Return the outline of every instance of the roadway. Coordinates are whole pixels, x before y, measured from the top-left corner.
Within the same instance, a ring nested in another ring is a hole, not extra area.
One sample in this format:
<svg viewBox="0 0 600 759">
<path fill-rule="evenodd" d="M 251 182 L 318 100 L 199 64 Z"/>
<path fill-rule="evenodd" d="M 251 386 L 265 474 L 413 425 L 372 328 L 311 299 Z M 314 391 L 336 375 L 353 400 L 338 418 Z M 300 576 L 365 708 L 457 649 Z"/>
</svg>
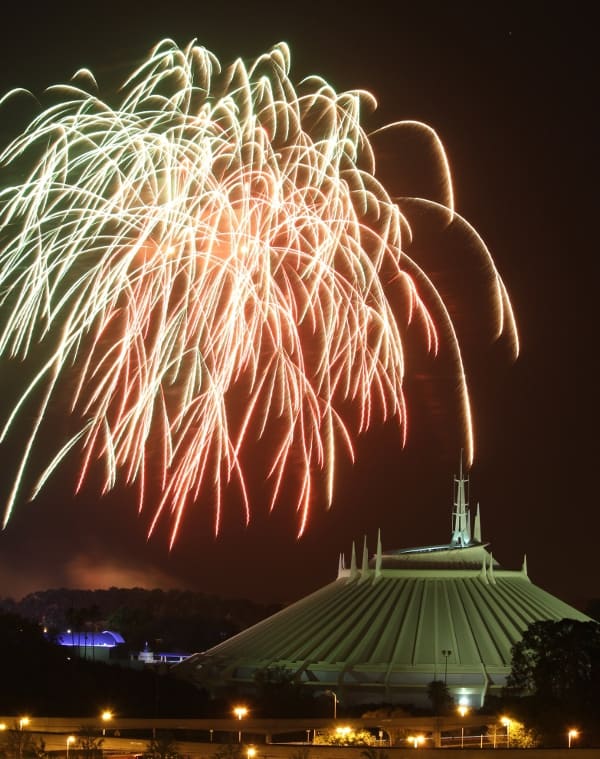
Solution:
<svg viewBox="0 0 600 759">
<path fill-rule="evenodd" d="M 109 722 L 103 722 L 100 717 L 56 718 L 30 716 L 26 730 L 44 736 L 49 751 L 66 747 L 66 738 L 70 735 L 75 735 L 83 729 L 95 731 L 104 738 L 103 749 L 136 753 L 144 750 L 153 734 L 162 732 L 173 733 L 177 743 L 189 736 L 198 741 L 226 743 L 235 742 L 245 735 L 253 740 L 268 743 L 284 740 L 286 736 L 314 736 L 315 732 L 333 730 L 337 727 L 349 726 L 354 729 L 369 728 L 382 731 L 383 745 L 393 745 L 395 735 L 410 733 L 431 735 L 435 745 L 441 745 L 441 734 L 468 728 L 479 728 L 493 722 L 493 717 L 467 714 L 463 717 L 452 715 L 445 717 L 403 717 L 385 718 L 381 717 L 340 719 L 312 718 L 257 719 L 248 716 L 241 720 L 234 718 L 145 719 L 114 716 Z M 0 716 L 0 723 L 10 727 L 18 724 L 19 718 L 14 716 Z"/>
</svg>

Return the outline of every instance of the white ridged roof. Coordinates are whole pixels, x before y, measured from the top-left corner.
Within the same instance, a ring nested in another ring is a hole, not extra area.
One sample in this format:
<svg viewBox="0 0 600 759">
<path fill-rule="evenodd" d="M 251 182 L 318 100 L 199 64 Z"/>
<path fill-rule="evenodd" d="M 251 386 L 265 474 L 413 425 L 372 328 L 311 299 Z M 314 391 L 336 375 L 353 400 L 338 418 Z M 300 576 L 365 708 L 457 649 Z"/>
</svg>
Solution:
<svg viewBox="0 0 600 759">
<path fill-rule="evenodd" d="M 383 553 L 379 539 L 376 554 L 369 559 L 365 545 L 359 570 L 354 546 L 349 570 L 341 562 L 336 580 L 265 620 L 201 654 L 195 654 L 180 665 L 181 673 L 210 688 L 224 682 L 252 683 L 255 671 L 274 666 L 283 667 L 315 689 L 334 689 L 352 701 L 417 702 L 433 679 L 445 679 L 450 690 L 470 697 L 471 703 L 482 702 L 486 691 L 501 688 L 510 669 L 511 649 L 531 622 L 569 618 L 585 621 L 589 618 L 529 581 L 525 567 L 518 571 L 503 570 L 482 543 L 470 538 L 469 513 L 460 486 L 452 540 L 447 546 L 434 546 Z M 481 538 L 477 518 L 475 534 Z"/>
</svg>

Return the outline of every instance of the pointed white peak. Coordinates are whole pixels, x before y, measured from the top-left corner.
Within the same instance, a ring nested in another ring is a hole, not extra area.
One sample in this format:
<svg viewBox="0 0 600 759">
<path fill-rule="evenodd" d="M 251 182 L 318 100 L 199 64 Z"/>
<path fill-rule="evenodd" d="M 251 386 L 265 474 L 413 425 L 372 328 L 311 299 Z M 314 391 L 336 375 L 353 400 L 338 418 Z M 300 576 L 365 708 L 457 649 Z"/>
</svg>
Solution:
<svg viewBox="0 0 600 759">
<path fill-rule="evenodd" d="M 480 574 L 480 578 L 485 584 L 489 584 L 486 567 L 486 560 L 485 555 L 482 561 L 482 566 Z"/>
<path fill-rule="evenodd" d="M 496 584 L 496 582 L 494 572 L 494 561 L 493 556 L 490 552 L 489 561 L 489 569 L 488 571 L 489 579 L 492 584 Z"/>
<path fill-rule="evenodd" d="M 364 540 L 363 548 L 362 563 L 361 572 L 364 578 L 369 574 L 368 560 L 368 554 L 367 539 L 365 535 Z"/>
<path fill-rule="evenodd" d="M 526 577 L 528 577 L 527 564 L 527 558 L 525 553 L 523 560 L 522 569 L 521 571 Z"/>
<path fill-rule="evenodd" d="M 377 548 L 375 566 L 375 577 L 381 577 L 382 557 L 381 529 L 378 529 Z"/>
<path fill-rule="evenodd" d="M 357 576 L 358 572 L 357 568 L 356 549 L 354 541 L 353 540 L 352 547 L 351 559 L 350 576 L 351 578 L 355 578 Z"/>
<path fill-rule="evenodd" d="M 462 453 L 461 449 L 459 477 L 454 476 L 454 499 L 453 522 L 453 531 L 451 541 L 451 545 L 458 547 L 465 547 L 469 545 L 471 541 L 470 516 L 467 495 L 468 478 L 463 476 Z"/>
<path fill-rule="evenodd" d="M 341 575 L 343 568 L 343 554 L 341 553 L 339 554 L 338 567 L 338 573 L 337 577 L 339 578 Z"/>
<path fill-rule="evenodd" d="M 481 531 L 480 506 L 478 501 L 477 508 L 474 523 L 473 537 L 476 542 L 480 543 L 482 542 Z"/>
</svg>

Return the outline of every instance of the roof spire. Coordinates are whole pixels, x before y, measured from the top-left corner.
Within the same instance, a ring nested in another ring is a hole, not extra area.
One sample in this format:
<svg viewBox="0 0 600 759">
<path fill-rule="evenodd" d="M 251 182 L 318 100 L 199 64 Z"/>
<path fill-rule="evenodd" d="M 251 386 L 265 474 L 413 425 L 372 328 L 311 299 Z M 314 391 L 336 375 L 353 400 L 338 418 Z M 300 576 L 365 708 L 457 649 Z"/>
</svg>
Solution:
<svg viewBox="0 0 600 759">
<path fill-rule="evenodd" d="M 357 575 L 357 569 L 356 550 L 355 543 L 353 540 L 352 547 L 351 558 L 350 577 L 354 579 Z"/>
<path fill-rule="evenodd" d="M 490 552 L 489 558 L 489 562 L 488 575 L 489 579 L 492 584 L 496 584 L 496 581 L 494 573 L 494 561 L 493 556 Z"/>
<path fill-rule="evenodd" d="M 453 523 L 453 531 L 451 541 L 451 545 L 461 547 L 469 545 L 471 541 L 470 516 L 465 486 L 468 485 L 468 478 L 463 476 L 463 452 L 461 448 L 459 477 L 454 476 L 454 500 Z"/>
<path fill-rule="evenodd" d="M 382 557 L 381 528 L 378 529 L 377 545 L 375 565 L 375 577 L 381 577 Z"/>
<path fill-rule="evenodd" d="M 479 502 L 478 501 L 477 506 L 476 514 L 474 522 L 473 537 L 475 542 L 480 543 L 482 542 L 481 531 L 480 508 Z"/>
<path fill-rule="evenodd" d="M 480 578 L 485 584 L 489 584 L 486 567 L 486 559 L 484 555 L 482 562 L 482 565 L 480 573 Z"/>
<path fill-rule="evenodd" d="M 364 579 L 368 574 L 369 569 L 368 564 L 368 555 L 367 538 L 365 534 L 364 538 L 363 551 L 361 573 Z"/>
</svg>

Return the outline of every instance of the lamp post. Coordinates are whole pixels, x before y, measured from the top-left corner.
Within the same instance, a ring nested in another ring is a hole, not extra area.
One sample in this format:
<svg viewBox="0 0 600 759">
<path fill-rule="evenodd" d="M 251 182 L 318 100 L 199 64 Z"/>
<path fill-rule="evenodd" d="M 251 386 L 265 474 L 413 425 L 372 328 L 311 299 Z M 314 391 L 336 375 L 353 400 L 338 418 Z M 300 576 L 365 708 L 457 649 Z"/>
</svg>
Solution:
<svg viewBox="0 0 600 759">
<path fill-rule="evenodd" d="M 469 712 L 469 708 L 468 707 L 464 705 L 460 705 L 457 710 L 460 716 L 463 717 Z M 461 725 L 461 748 L 464 748 L 464 725 Z"/>
<path fill-rule="evenodd" d="M 113 715 L 111 711 L 109 710 L 104 710 L 101 715 L 101 718 L 104 724 L 102 731 L 102 735 L 105 736 L 106 734 L 106 723 L 110 722 L 112 719 Z"/>
<path fill-rule="evenodd" d="M 337 718 L 337 708 L 338 700 L 337 696 L 335 692 L 331 690 L 327 690 L 325 694 L 331 695 L 333 700 L 333 717 L 335 721 Z"/>
<path fill-rule="evenodd" d="M 452 653 L 452 651 L 448 649 L 442 649 L 442 654 L 445 658 L 444 680 L 444 685 L 448 684 L 447 683 L 447 674 L 448 662 L 448 658 Z"/>
<path fill-rule="evenodd" d="M 69 735 L 66 739 L 66 758 L 68 759 L 69 757 L 69 752 L 70 744 L 71 744 L 75 741 L 75 737 L 71 735 Z"/>
<path fill-rule="evenodd" d="M 256 750 L 253 746 L 249 746 L 247 749 L 247 759 L 253 759 L 256 755 Z"/>
<path fill-rule="evenodd" d="M 24 736 L 22 735 L 23 731 L 23 728 L 27 726 L 30 722 L 28 717 L 25 716 L 20 718 L 18 723 L 19 725 L 19 759 L 22 759 L 23 754 L 23 750 Z"/>
<path fill-rule="evenodd" d="M 502 724 L 506 726 L 506 732 L 507 748 L 511 747 L 510 746 L 510 728 L 511 722 L 510 718 L 506 717 L 502 717 L 501 720 L 500 720 Z"/>
<path fill-rule="evenodd" d="M 407 739 L 408 742 L 412 743 L 413 747 L 416 749 L 423 743 L 425 739 L 423 735 L 419 735 L 415 736 L 409 736 Z"/>
<path fill-rule="evenodd" d="M 243 706 L 238 706 L 233 709 L 233 712 L 237 718 L 240 723 L 243 718 L 248 714 L 248 709 Z M 238 743 L 241 743 L 242 731 L 240 726 L 238 733 Z"/>
<path fill-rule="evenodd" d="M 568 748 L 570 749 L 572 746 L 572 740 L 577 738 L 579 734 L 578 730 L 574 729 L 570 729 L 568 732 Z"/>
</svg>

